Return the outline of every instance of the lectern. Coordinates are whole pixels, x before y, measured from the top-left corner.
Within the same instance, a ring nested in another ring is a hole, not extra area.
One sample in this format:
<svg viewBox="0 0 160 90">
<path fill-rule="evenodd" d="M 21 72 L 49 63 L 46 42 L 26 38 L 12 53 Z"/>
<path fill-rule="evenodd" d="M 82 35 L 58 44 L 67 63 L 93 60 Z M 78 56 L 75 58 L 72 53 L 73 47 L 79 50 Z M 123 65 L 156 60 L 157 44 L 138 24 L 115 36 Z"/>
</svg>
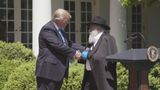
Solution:
<svg viewBox="0 0 160 90">
<path fill-rule="evenodd" d="M 157 61 L 153 62 L 149 61 L 147 57 L 147 49 L 130 49 L 130 50 L 122 52 L 112 55 L 106 57 L 106 60 L 116 62 L 121 62 L 129 71 L 129 81 L 128 90 L 149 90 L 148 83 L 148 74 L 149 70 Z M 158 61 L 159 59 L 160 58 L 158 54 Z M 157 51 L 159 52 L 160 50 L 158 49 Z"/>
</svg>

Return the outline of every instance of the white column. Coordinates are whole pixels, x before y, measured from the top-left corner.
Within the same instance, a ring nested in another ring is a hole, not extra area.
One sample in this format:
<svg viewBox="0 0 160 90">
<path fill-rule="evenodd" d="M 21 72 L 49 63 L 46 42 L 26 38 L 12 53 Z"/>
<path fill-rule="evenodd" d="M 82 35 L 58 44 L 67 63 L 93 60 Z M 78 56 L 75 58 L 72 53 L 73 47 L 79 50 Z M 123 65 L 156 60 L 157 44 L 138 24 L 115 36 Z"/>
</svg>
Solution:
<svg viewBox="0 0 160 90">
<path fill-rule="evenodd" d="M 51 0 L 33 0 L 33 15 L 32 13 L 33 20 L 32 27 L 33 25 L 33 29 L 32 36 L 33 34 L 32 38 L 33 36 L 32 42 L 33 52 L 36 57 L 38 54 L 38 50 L 39 46 L 38 39 L 39 32 L 43 25 L 49 21 L 50 19 L 51 21 Z"/>
<path fill-rule="evenodd" d="M 110 0 L 110 20 L 111 34 L 116 38 L 116 42 L 118 47 L 118 52 L 120 52 L 126 50 L 127 46 L 125 42 L 124 44 L 124 41 L 127 35 L 125 34 L 127 34 L 126 23 L 126 17 L 127 19 L 126 14 L 126 9 L 122 7 L 119 1 L 120 0 Z"/>
</svg>

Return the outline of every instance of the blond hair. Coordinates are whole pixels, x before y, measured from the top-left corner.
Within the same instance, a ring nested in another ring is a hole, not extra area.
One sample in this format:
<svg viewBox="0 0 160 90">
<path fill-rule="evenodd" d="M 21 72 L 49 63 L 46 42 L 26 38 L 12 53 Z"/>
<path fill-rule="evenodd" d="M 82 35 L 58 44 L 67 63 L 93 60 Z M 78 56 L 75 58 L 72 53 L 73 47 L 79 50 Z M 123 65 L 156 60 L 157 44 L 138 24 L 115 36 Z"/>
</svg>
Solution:
<svg viewBox="0 0 160 90">
<path fill-rule="evenodd" d="M 71 18 L 71 17 L 70 13 L 66 10 L 62 9 L 57 9 L 53 14 L 53 18 L 52 16 L 53 21 L 57 20 L 61 20 L 65 18 L 65 17 L 69 19 Z"/>
</svg>

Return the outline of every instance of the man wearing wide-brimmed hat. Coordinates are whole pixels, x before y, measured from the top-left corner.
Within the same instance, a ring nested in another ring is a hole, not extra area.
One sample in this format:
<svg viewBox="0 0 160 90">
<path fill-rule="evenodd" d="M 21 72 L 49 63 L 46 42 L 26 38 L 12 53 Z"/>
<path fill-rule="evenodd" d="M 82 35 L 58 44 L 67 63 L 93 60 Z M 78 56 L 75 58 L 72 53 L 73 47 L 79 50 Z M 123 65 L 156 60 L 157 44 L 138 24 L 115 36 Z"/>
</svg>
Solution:
<svg viewBox="0 0 160 90">
<path fill-rule="evenodd" d="M 117 52 L 117 48 L 116 44 L 115 39 L 114 37 L 110 35 L 109 30 L 110 32 L 110 28 L 106 23 L 105 19 L 99 16 L 95 16 L 92 21 L 91 21 L 89 25 L 90 25 L 89 32 L 89 41 L 90 45 L 92 43 L 94 44 L 91 46 L 89 51 L 88 54 L 85 66 L 85 71 L 83 80 L 82 85 L 82 90 L 116 90 L 116 63 L 106 61 L 105 58 L 107 56 L 113 54 Z"/>
</svg>

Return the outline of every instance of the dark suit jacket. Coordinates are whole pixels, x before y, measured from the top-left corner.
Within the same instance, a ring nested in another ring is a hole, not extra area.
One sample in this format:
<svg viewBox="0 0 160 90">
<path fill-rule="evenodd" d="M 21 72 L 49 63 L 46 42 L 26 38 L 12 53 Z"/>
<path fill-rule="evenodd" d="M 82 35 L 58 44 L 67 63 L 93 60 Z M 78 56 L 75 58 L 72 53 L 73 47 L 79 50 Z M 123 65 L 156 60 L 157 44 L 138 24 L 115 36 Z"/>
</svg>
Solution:
<svg viewBox="0 0 160 90">
<path fill-rule="evenodd" d="M 66 37 L 65 40 L 67 45 L 64 45 L 63 40 L 62 40 L 60 35 L 56 29 L 53 23 L 53 21 L 51 21 L 49 22 L 43 26 L 39 34 L 39 53 L 36 64 L 36 71 L 35 73 L 37 77 L 40 77 L 56 81 L 58 81 L 62 80 L 65 75 L 67 78 L 68 74 L 69 58 L 72 58 L 75 54 L 76 50 L 80 45 L 76 47 L 76 45 L 74 45 L 73 44 L 74 48 L 70 48 L 72 47 L 72 43 L 71 41 L 70 43 Z M 68 46 L 69 45 L 71 46 Z"/>
<path fill-rule="evenodd" d="M 93 76 L 94 80 L 95 81 L 97 90 L 116 90 L 116 63 L 110 62 L 109 62 L 104 58 L 107 56 L 113 54 L 117 52 L 117 48 L 114 37 L 109 34 L 108 32 L 104 32 L 98 41 L 96 45 L 90 53 L 89 51 L 89 57 L 92 56 L 93 56 L 93 59 L 91 60 L 89 60 L 91 68 L 91 72 Z M 82 85 L 84 85 L 83 83 Z M 84 78 L 85 80 L 85 77 Z M 84 81 L 83 82 L 84 84 Z"/>
</svg>

